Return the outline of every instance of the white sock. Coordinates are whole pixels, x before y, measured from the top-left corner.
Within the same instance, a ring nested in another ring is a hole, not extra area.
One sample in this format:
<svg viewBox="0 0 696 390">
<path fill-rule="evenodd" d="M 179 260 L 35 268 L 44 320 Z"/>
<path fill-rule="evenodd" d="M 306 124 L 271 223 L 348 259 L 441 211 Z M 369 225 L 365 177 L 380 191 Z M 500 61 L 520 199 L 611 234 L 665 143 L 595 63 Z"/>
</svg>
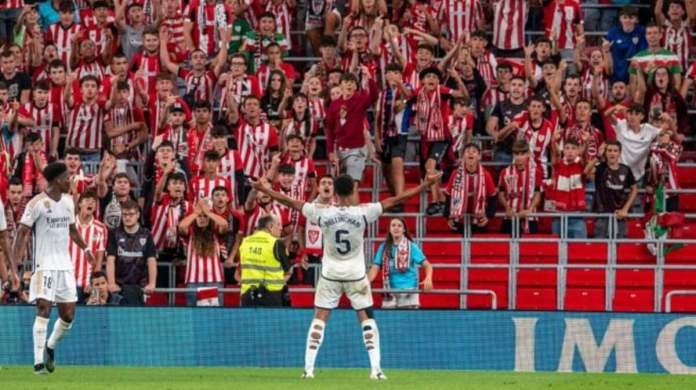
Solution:
<svg viewBox="0 0 696 390">
<path fill-rule="evenodd" d="M 49 319 L 37 316 L 34 323 L 33 328 L 34 359 L 34 364 L 42 364 L 44 359 L 43 357 L 46 340 L 47 329 L 48 327 Z"/>
<path fill-rule="evenodd" d="M 318 351 L 322 343 L 326 324 L 323 320 L 317 319 L 313 319 L 308 332 L 305 357 L 305 372 L 313 372 Z"/>
<path fill-rule="evenodd" d="M 372 372 L 377 372 L 381 371 L 379 334 L 377 325 L 374 319 L 369 319 L 362 322 L 361 325 L 363 333 L 363 338 L 368 354 Z"/>
<path fill-rule="evenodd" d="M 59 318 L 55 323 L 51 334 L 48 340 L 47 345 L 49 349 L 55 349 L 57 345 L 69 332 L 72 326 L 72 322 L 68 323 Z"/>
</svg>

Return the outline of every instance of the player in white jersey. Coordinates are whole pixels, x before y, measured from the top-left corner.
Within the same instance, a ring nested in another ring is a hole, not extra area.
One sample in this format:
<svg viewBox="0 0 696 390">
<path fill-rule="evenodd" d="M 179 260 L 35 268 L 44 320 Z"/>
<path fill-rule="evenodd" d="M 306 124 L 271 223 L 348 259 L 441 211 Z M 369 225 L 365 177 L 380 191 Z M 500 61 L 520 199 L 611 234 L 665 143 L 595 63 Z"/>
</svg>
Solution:
<svg viewBox="0 0 696 390">
<path fill-rule="evenodd" d="M 427 176 L 425 182 L 396 196 L 385 199 L 378 203 L 356 204 L 353 179 L 345 174 L 334 180 L 334 190 L 337 200 L 337 206 L 311 203 L 295 200 L 273 190 L 266 181 L 253 182 L 253 187 L 267 194 L 280 203 L 301 211 L 308 220 L 316 222 L 321 229 L 323 237 L 323 255 L 321 276 L 316 288 L 315 297 L 315 314 L 309 328 L 306 347 L 304 378 L 313 378 L 316 357 L 323 338 L 324 332 L 331 310 L 338 306 L 341 295 L 346 294 L 357 313 L 370 362 L 372 379 L 386 379 L 380 364 L 380 352 L 378 328 L 372 313 L 373 300 L 369 282 L 366 275 L 366 267 L 364 253 L 364 236 L 367 226 L 377 220 L 384 211 L 425 190 L 441 178 L 442 173 L 432 173 Z"/>
<path fill-rule="evenodd" d="M 33 327 L 34 357 L 34 372 L 39 375 L 54 371 L 54 350 L 61 339 L 66 336 L 72 326 L 77 298 L 74 268 L 69 252 L 68 244 L 70 239 L 82 249 L 90 262 L 94 261 L 91 253 L 75 226 L 74 200 L 68 193 L 70 189 L 70 182 L 67 167 L 62 163 L 51 163 L 44 168 L 43 175 L 49 184 L 46 190 L 29 201 L 21 218 L 14 247 L 14 259 L 23 259 L 29 235 L 33 231 L 33 271 L 30 284 L 30 303 L 36 302 L 37 314 Z M 47 341 L 46 337 L 51 307 L 54 302 L 58 305 L 59 316 Z"/>
<path fill-rule="evenodd" d="M 13 291 L 19 287 L 19 280 L 17 274 L 17 268 L 10 250 L 9 235 L 7 231 L 7 224 L 4 206 L 2 201 L 0 198 L 0 250 L 2 251 L 0 256 L 0 290 L 6 290 L 6 283 L 10 285 L 10 289 Z"/>
</svg>

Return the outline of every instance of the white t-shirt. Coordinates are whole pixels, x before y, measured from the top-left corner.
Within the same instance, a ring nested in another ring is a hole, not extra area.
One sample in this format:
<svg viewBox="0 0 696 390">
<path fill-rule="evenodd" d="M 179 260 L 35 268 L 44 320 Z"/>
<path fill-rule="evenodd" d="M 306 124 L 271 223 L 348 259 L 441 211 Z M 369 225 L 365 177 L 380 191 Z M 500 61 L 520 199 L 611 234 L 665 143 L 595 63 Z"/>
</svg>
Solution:
<svg viewBox="0 0 696 390">
<path fill-rule="evenodd" d="M 0 231 L 4 231 L 7 230 L 7 225 L 5 211 L 3 202 L 0 199 Z"/>
<path fill-rule="evenodd" d="M 622 144 L 622 150 L 620 158 L 620 162 L 630 167 L 637 182 L 642 178 L 645 172 L 645 167 L 650 150 L 651 145 L 661 130 L 647 123 L 642 124 L 638 133 L 636 133 L 628 128 L 626 119 L 619 119 L 615 127 L 617 139 Z"/>
<path fill-rule="evenodd" d="M 369 224 L 375 221 L 383 212 L 381 203 L 371 203 L 348 207 L 330 206 L 313 203 L 305 203 L 302 210 L 303 215 L 309 220 L 317 223 L 321 230 L 323 237 L 323 244 L 324 250 L 322 262 L 322 277 L 332 280 L 344 281 L 359 280 L 366 276 L 366 268 L 364 250 L 364 238 L 365 230 Z"/>
<path fill-rule="evenodd" d="M 71 195 L 63 194 L 60 200 L 56 202 L 45 193 L 41 193 L 30 200 L 20 221 L 22 225 L 32 228 L 33 232 L 33 241 L 34 271 L 41 270 L 51 270 L 70 271 L 74 270 L 68 248 L 69 242 L 69 226 L 75 223 L 74 203 Z"/>
</svg>

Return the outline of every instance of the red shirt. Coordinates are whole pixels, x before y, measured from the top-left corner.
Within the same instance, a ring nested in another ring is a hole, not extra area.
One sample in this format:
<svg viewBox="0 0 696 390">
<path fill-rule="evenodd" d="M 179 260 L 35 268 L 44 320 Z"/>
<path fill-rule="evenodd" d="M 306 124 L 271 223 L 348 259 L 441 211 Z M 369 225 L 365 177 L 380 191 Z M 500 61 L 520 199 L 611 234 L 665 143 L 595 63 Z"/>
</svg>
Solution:
<svg viewBox="0 0 696 390">
<path fill-rule="evenodd" d="M 325 124 L 327 151 L 332 154 L 336 148 L 343 149 L 349 149 L 360 148 L 365 145 L 365 140 L 363 132 L 367 109 L 376 101 L 377 95 L 377 88 L 373 80 L 370 79 L 369 91 L 360 90 L 355 92 L 353 96 L 348 99 L 341 98 L 331 103 L 327 111 L 327 115 Z"/>
</svg>

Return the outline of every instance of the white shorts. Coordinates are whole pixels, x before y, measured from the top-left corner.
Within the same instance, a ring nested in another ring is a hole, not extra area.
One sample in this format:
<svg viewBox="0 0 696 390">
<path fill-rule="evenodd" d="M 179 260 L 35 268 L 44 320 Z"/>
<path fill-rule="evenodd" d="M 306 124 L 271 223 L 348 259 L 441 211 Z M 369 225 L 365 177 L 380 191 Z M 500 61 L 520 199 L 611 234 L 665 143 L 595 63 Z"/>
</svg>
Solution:
<svg viewBox="0 0 696 390">
<path fill-rule="evenodd" d="M 386 309 L 399 308 L 419 308 L 419 294 L 413 293 L 391 293 L 384 297 L 382 303 L 382 308 Z"/>
<path fill-rule="evenodd" d="M 64 303 L 77 302 L 76 282 L 73 271 L 42 270 L 34 273 L 31 278 L 30 287 L 29 302 L 33 303 L 38 299 L 43 299 L 51 302 Z"/>
<path fill-rule="evenodd" d="M 373 300 L 369 281 L 366 277 L 356 281 L 338 281 L 330 280 L 320 277 L 316 289 L 314 307 L 331 310 L 338 307 L 341 296 L 345 293 L 351 302 L 353 309 L 357 310 L 361 310 L 369 308 L 373 306 Z"/>
</svg>

